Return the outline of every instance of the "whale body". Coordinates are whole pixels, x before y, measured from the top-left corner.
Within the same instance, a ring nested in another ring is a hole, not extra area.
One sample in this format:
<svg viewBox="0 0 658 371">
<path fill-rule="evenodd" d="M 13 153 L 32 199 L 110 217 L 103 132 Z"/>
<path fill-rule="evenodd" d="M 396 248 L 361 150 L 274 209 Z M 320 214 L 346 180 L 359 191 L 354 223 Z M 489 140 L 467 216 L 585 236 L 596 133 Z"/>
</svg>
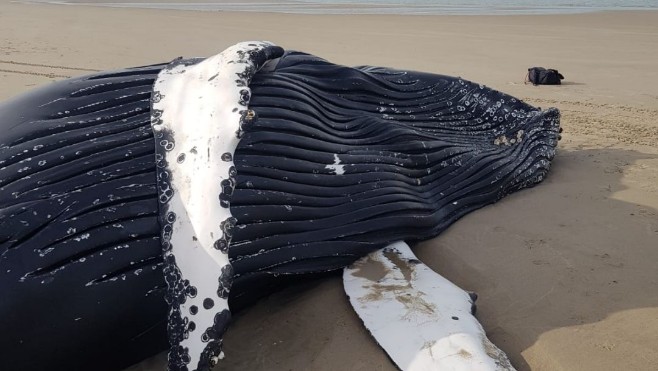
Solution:
<svg viewBox="0 0 658 371">
<path fill-rule="evenodd" d="M 221 356 L 221 339 L 232 313 L 291 280 L 342 269 L 360 258 L 395 241 L 418 241 L 435 237 L 463 215 L 545 179 L 559 139 L 559 113 L 555 108 L 542 111 L 510 96 L 460 78 L 377 67 L 344 67 L 305 53 L 288 51 L 269 43 L 243 42 L 210 59 L 178 59 L 170 63 L 105 72 L 57 82 L 0 104 L 0 291 L 5 299 L 0 302 L 0 351 L 14 369 L 121 369 L 170 346 L 169 369 L 209 370 Z"/>
</svg>

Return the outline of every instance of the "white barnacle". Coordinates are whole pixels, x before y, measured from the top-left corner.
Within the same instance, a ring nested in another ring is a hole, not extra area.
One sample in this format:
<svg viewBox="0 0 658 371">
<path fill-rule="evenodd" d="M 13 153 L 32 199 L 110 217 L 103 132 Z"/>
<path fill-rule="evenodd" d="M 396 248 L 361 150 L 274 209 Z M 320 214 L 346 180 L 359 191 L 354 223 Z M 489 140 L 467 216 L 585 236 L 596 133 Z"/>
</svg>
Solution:
<svg viewBox="0 0 658 371">
<path fill-rule="evenodd" d="M 524 130 L 519 130 L 517 133 L 516 139 L 518 143 L 519 142 L 522 140 L 524 134 Z"/>
<path fill-rule="evenodd" d="M 504 145 L 509 145 L 510 143 L 509 139 L 504 135 L 501 135 L 494 140 L 494 145 L 499 145 L 497 146 Z"/>
</svg>

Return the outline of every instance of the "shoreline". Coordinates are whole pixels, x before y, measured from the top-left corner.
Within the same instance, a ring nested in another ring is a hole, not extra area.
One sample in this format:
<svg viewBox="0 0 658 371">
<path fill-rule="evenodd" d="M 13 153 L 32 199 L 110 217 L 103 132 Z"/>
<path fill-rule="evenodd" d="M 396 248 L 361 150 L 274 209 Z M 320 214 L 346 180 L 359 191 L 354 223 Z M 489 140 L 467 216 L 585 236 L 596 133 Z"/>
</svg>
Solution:
<svg viewBox="0 0 658 371">
<path fill-rule="evenodd" d="M 248 1 L 243 1 L 227 4 L 208 2 L 180 3 L 172 1 L 122 2 L 84 2 L 15 0 L 16 3 L 67 6 L 84 6 L 105 8 L 140 9 L 203 12 L 237 13 L 276 14 L 326 16 L 412 16 L 416 17 L 489 16 L 552 16 L 575 15 L 617 12 L 658 12 L 658 8 L 628 7 L 619 8 L 611 7 L 577 7 L 573 8 L 529 7 L 500 7 L 487 11 L 473 6 L 474 11 L 465 11 L 471 7 L 445 6 L 441 10 L 434 7 L 390 5 L 356 4 L 336 4 L 292 3 L 288 5 L 298 5 L 302 9 L 287 8 L 275 2 L 271 3 L 259 3 Z M 274 8 L 270 10 L 254 9 L 257 7 Z"/>
<path fill-rule="evenodd" d="M 93 72 L 169 61 L 179 56 L 192 57 L 212 55 L 239 41 L 269 39 L 285 48 L 304 51 L 343 65 L 376 65 L 456 76 L 484 84 L 543 108 L 558 107 L 562 114 L 563 138 L 548 178 L 535 188 L 519 192 L 460 219 L 437 238 L 417 244 L 413 250 L 423 262 L 464 289 L 478 292 L 478 317 L 493 342 L 506 352 L 518 370 L 648 370 L 658 363 L 658 297 L 646 294 L 658 291 L 655 263 L 658 259 L 658 123 L 658 71 L 653 67 L 658 57 L 658 11 L 620 11 L 565 15 L 457 16 L 355 15 L 304 15 L 273 13 L 215 12 L 75 6 L 66 7 L 34 2 L 27 4 L 0 0 L 0 101 L 52 82 Z M 297 285 L 271 296 L 237 316 L 226 337 L 226 358 L 218 368 L 225 370 L 265 370 L 336 369 L 393 371 L 394 367 L 364 329 L 346 300 L 340 278 L 334 277 Z M 536 87 L 522 84 L 526 72 L 532 66 L 555 68 L 565 75 L 564 85 Z M 136 371 L 163 369 L 163 355 L 130 369 Z"/>
</svg>

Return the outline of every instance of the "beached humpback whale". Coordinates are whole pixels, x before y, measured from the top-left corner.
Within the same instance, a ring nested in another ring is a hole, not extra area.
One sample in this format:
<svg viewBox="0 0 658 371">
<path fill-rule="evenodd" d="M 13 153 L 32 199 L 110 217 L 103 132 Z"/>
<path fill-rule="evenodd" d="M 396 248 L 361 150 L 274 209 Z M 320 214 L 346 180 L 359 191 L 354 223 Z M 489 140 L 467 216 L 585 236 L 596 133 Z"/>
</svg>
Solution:
<svg viewBox="0 0 658 371">
<path fill-rule="evenodd" d="M 387 258 L 417 264 L 395 241 L 416 241 L 434 237 L 466 213 L 496 201 L 510 193 L 540 183 L 547 174 L 559 137 L 559 112 L 555 109 L 542 111 L 505 94 L 459 78 L 376 67 L 343 67 L 305 53 L 286 51 L 267 42 L 240 43 L 209 59 L 178 59 L 170 63 L 100 73 L 57 82 L 0 104 L 0 348 L 4 369 L 121 369 L 169 346 L 170 370 L 209 370 L 221 357 L 222 337 L 233 310 L 243 306 L 281 284 L 312 274 L 337 271 L 384 247 Z"/>
</svg>

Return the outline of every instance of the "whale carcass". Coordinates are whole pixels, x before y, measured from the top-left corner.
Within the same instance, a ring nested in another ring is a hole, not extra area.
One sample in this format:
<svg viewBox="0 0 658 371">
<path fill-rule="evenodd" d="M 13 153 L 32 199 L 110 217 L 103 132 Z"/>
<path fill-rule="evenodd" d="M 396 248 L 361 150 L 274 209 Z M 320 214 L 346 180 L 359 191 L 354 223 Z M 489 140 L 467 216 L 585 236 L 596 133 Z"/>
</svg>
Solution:
<svg viewBox="0 0 658 371">
<path fill-rule="evenodd" d="M 556 109 L 540 110 L 510 96 L 460 78 L 377 67 L 343 67 L 305 53 L 288 51 L 267 42 L 242 42 L 208 59 L 178 59 L 170 63 L 106 72 L 61 81 L 0 104 L 0 291 L 5 299 L 0 302 L 0 350 L 15 369 L 120 369 L 170 345 L 169 369 L 208 370 L 221 358 L 221 339 L 234 308 L 242 307 L 282 284 L 312 274 L 340 270 L 360 258 L 397 241 L 415 241 L 432 238 L 466 213 L 498 200 L 512 192 L 535 185 L 545 179 L 559 139 L 559 113 Z"/>
</svg>

